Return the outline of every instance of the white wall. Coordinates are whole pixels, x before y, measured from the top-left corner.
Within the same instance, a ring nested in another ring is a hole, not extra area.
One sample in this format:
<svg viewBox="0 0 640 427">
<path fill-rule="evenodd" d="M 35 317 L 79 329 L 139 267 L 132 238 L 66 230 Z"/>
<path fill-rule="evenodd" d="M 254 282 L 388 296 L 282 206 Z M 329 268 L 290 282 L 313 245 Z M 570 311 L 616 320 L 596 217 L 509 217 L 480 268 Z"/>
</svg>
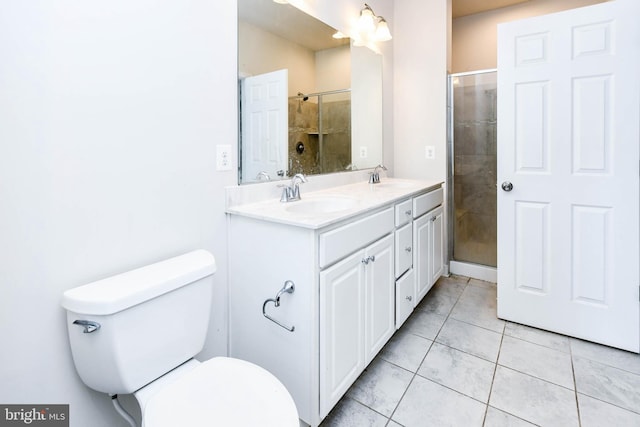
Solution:
<svg viewBox="0 0 640 427">
<path fill-rule="evenodd" d="M 72 426 L 125 426 L 105 395 L 88 390 L 75 374 L 68 345 L 64 310 L 59 305 L 64 290 L 197 248 L 209 249 L 216 256 L 218 267 L 209 335 L 202 358 L 227 353 L 226 299 L 227 295 L 226 222 L 224 211 L 224 186 L 236 184 L 237 171 L 215 172 L 215 144 L 229 144 L 237 151 L 237 2 L 194 0 L 187 2 L 156 2 L 151 0 L 97 2 L 61 0 L 54 2 L 0 2 L 0 245 L 0 403 L 70 403 Z M 317 16 L 342 29 L 363 7 L 359 0 L 318 1 Z M 385 72 L 385 151 L 392 147 L 392 43 L 383 45 Z M 379 0 L 369 3 L 388 20 L 393 33 L 393 1 Z"/>
<path fill-rule="evenodd" d="M 393 116 L 394 120 L 394 176 L 404 178 L 446 180 L 446 91 L 448 48 L 448 26 L 451 0 L 403 0 L 394 3 L 394 78 L 393 95 L 395 100 Z M 435 150 L 435 159 L 426 159 L 424 146 L 433 146 Z"/>
<path fill-rule="evenodd" d="M 0 403 L 70 403 L 71 426 L 116 426 L 125 424 L 114 411 L 106 395 L 89 391 L 76 376 L 68 345 L 64 310 L 59 305 L 63 290 L 197 248 L 205 248 L 215 253 L 219 269 L 215 276 L 214 311 L 204 355 L 226 354 L 226 293 L 227 273 L 224 186 L 236 183 L 236 171 L 215 172 L 215 144 L 237 144 L 236 8 L 235 3 L 198 0 L 169 2 L 114 0 L 107 2 L 60 0 L 53 2 L 0 2 L 0 253 Z"/>
<path fill-rule="evenodd" d="M 351 88 L 351 50 L 349 44 L 333 48 L 322 50 L 315 53 L 316 86 L 312 92 L 321 92 Z M 330 99 L 335 101 L 341 97 L 335 96 Z M 345 95 L 344 98 L 348 99 L 349 95 Z"/>
<path fill-rule="evenodd" d="M 238 71 L 241 76 L 253 76 L 281 69 L 290 69 L 288 76 L 288 96 L 295 96 L 298 92 L 309 93 L 316 92 L 316 59 L 315 52 L 281 37 L 242 21 L 238 35 L 238 44 L 241 55 L 239 59 Z"/>
<path fill-rule="evenodd" d="M 603 2 L 608 0 L 532 0 L 519 4 L 482 13 L 460 17 L 453 20 L 452 45 L 453 50 L 452 73 L 492 69 L 497 67 L 497 24 L 561 11 L 591 5 Z"/>
</svg>

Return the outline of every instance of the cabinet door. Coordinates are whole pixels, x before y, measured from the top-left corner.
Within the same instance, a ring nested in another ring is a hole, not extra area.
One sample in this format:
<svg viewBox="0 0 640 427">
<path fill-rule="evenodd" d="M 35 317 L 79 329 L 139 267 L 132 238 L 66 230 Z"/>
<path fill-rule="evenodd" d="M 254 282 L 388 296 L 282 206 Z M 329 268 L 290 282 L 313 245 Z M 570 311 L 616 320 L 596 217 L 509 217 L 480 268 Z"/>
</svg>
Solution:
<svg viewBox="0 0 640 427">
<path fill-rule="evenodd" d="M 320 273 L 320 415 L 322 419 L 338 401 L 364 369 L 364 357 L 363 338 L 365 333 L 364 320 L 365 291 L 364 286 L 364 251 L 362 250 Z"/>
<path fill-rule="evenodd" d="M 413 251 L 414 255 L 413 264 L 415 272 L 416 282 L 416 289 L 414 303 L 414 307 L 418 304 L 428 291 L 431 285 L 432 275 L 430 270 L 431 262 L 431 256 L 430 252 L 431 244 L 431 216 L 425 214 L 414 221 L 413 229 L 414 237 L 414 246 Z"/>
<path fill-rule="evenodd" d="M 443 211 L 443 207 L 438 207 L 428 214 L 431 218 L 431 229 L 432 227 L 431 235 L 432 237 L 430 250 L 431 254 L 431 285 L 433 285 L 443 273 L 444 265 L 444 232 Z"/>
<path fill-rule="evenodd" d="M 365 264 L 365 294 L 366 298 L 365 313 L 365 365 L 370 362 L 393 334 L 395 330 L 395 287 L 393 247 L 393 234 L 388 236 L 367 247 L 364 258 L 369 261 Z"/>
</svg>

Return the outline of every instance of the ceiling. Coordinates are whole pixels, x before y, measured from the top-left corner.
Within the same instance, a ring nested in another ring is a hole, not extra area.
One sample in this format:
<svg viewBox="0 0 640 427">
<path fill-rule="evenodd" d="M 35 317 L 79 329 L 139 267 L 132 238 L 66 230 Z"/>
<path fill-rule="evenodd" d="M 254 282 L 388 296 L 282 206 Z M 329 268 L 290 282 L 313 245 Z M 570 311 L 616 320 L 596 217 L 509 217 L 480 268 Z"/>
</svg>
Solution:
<svg viewBox="0 0 640 427">
<path fill-rule="evenodd" d="M 293 6 L 286 4 L 278 4 L 271 0 L 238 0 L 239 19 L 286 39 L 293 41 L 314 51 L 326 49 L 349 43 L 349 39 L 335 39 L 331 37 L 337 30 L 314 18 Z"/>
<path fill-rule="evenodd" d="M 452 16 L 454 19 L 459 17 L 473 14 L 487 11 L 526 2 L 531 0 L 452 0 Z"/>
<path fill-rule="evenodd" d="M 272 0 L 238 0 L 240 19 L 287 39 L 292 40 L 315 51 L 338 46 L 349 42 L 348 39 L 337 40 L 330 37 L 336 30 L 326 25 L 296 8 L 290 5 L 275 4 Z M 455 18 L 522 3 L 531 0 L 452 0 L 452 17 Z"/>
</svg>

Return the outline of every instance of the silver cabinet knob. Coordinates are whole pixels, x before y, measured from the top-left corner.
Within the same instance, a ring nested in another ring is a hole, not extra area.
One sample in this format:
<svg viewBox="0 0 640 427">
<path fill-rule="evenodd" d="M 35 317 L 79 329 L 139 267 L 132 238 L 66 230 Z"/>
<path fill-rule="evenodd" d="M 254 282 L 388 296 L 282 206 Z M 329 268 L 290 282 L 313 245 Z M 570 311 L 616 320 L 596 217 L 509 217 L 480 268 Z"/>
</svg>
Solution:
<svg viewBox="0 0 640 427">
<path fill-rule="evenodd" d="M 412 249 L 411 246 L 407 246 L 406 248 L 405 246 L 405 251 L 409 253 L 413 250 Z"/>
<path fill-rule="evenodd" d="M 412 301 L 412 296 L 406 296 L 406 300 L 411 301 Z"/>
<path fill-rule="evenodd" d="M 511 182 L 507 181 L 506 181 L 502 183 L 501 186 L 504 191 L 508 192 L 512 191 L 513 187 L 513 185 Z"/>
</svg>

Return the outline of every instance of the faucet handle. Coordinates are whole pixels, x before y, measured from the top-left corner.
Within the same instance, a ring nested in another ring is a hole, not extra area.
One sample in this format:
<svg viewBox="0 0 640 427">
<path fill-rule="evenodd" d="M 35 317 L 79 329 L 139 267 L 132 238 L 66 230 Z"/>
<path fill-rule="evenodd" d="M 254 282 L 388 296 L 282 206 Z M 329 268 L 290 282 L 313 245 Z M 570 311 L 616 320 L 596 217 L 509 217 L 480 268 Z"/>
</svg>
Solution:
<svg viewBox="0 0 640 427">
<path fill-rule="evenodd" d="M 369 178 L 368 183 L 370 184 L 374 184 L 379 182 L 379 176 L 377 173 L 373 172 L 369 172 Z"/>
<path fill-rule="evenodd" d="M 291 183 L 292 187 L 294 185 L 296 180 L 299 180 L 301 184 L 302 183 L 306 183 L 307 181 L 306 177 L 301 173 L 296 173 L 292 178 Z"/>
<path fill-rule="evenodd" d="M 386 171 L 387 169 L 384 165 L 380 164 L 374 168 L 373 172 L 370 173 L 369 183 L 371 184 L 375 184 L 380 182 L 380 179 L 379 170 L 383 170 Z"/>
<path fill-rule="evenodd" d="M 282 188 L 282 192 L 280 200 L 280 202 L 288 202 L 291 200 L 292 196 L 292 189 L 288 186 L 284 184 L 278 184 L 277 187 Z"/>
</svg>

